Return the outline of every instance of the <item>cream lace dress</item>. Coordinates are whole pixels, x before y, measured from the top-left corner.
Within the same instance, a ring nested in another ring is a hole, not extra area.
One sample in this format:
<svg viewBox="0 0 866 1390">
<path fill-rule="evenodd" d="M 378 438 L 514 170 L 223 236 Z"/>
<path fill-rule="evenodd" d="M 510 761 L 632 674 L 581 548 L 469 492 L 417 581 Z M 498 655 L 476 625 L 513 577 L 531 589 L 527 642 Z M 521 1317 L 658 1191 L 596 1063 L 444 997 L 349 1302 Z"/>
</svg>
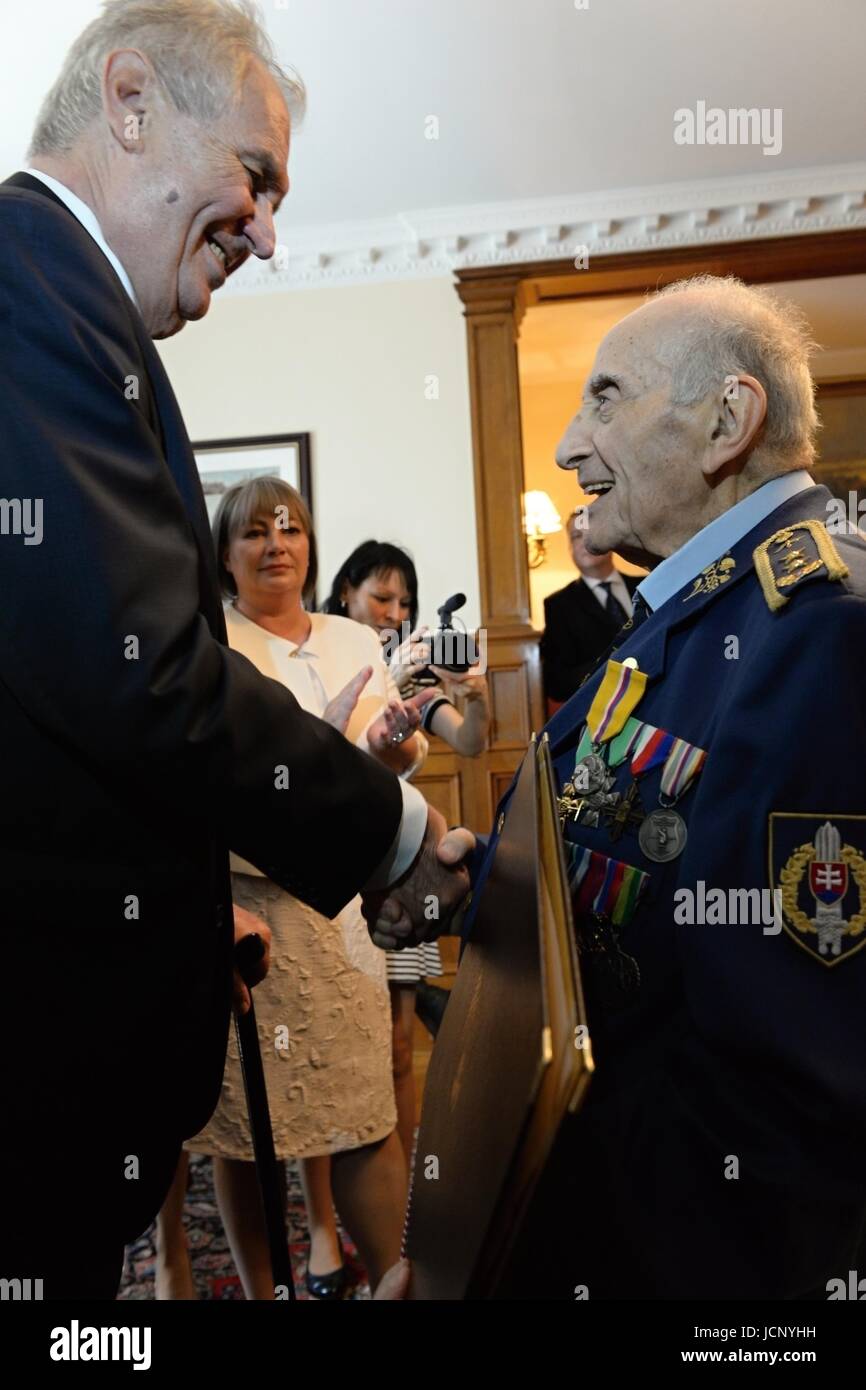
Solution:
<svg viewBox="0 0 866 1390">
<path fill-rule="evenodd" d="M 372 944 L 356 898 L 331 921 L 280 888 L 245 861 L 232 855 L 232 888 L 235 901 L 265 920 L 273 932 L 269 975 L 255 989 L 255 1005 L 277 1157 L 311 1157 L 358 1147 L 386 1137 L 396 1125 L 391 1048 L 392 1028 L 384 953 Z M 283 682 L 306 710 L 321 715 L 326 705 L 364 665 L 373 666 L 373 674 L 361 696 L 345 736 L 367 749 L 366 730 L 395 691 L 374 630 L 339 616 L 311 614 L 312 633 L 302 647 L 270 633 L 227 604 L 226 619 L 230 646 L 246 655 L 265 675 Z M 207 1127 L 185 1145 L 190 1151 L 252 1161 L 253 1155 L 235 1032 L 231 1026 L 221 1099 Z"/>
</svg>

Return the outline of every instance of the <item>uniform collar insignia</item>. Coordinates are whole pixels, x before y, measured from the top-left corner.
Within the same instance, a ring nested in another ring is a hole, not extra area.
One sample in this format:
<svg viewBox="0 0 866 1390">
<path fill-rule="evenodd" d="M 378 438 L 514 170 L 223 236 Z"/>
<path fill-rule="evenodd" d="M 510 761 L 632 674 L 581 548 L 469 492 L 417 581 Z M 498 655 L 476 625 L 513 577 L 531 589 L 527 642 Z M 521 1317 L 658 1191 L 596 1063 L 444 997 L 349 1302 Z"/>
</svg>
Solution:
<svg viewBox="0 0 866 1390">
<path fill-rule="evenodd" d="M 729 581 L 736 566 L 736 562 L 730 554 L 726 554 L 705 568 L 694 581 L 692 590 L 684 596 L 683 603 L 700 594 L 711 593 L 721 586 Z"/>
</svg>

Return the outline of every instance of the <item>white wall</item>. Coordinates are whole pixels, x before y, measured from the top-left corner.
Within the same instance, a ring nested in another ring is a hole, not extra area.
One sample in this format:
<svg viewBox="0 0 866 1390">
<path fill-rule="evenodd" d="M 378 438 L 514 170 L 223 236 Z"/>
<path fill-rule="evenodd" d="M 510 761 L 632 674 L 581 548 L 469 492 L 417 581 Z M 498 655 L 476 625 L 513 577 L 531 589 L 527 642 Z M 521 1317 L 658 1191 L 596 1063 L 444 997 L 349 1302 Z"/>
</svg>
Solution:
<svg viewBox="0 0 866 1390">
<path fill-rule="evenodd" d="M 422 620 L 434 622 L 438 605 L 453 592 L 463 589 L 469 600 L 461 615 L 470 629 L 480 622 L 480 612 L 465 331 L 460 302 L 449 278 L 266 294 L 216 296 L 204 321 L 187 325 L 178 336 L 158 344 L 193 440 L 304 431 L 312 433 L 314 517 L 320 553 L 320 600 L 342 560 L 361 541 L 371 537 L 403 545 L 412 554 L 418 568 Z M 439 400 L 425 398 L 425 378 L 439 376 Z"/>
</svg>

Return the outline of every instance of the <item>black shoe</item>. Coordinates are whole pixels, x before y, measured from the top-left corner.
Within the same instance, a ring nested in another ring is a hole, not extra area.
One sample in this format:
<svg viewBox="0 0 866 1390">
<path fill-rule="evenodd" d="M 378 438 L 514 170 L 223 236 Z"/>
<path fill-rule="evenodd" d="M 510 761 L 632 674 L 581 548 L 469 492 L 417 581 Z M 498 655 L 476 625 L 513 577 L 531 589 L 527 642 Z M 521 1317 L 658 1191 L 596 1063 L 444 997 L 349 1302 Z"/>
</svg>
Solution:
<svg viewBox="0 0 866 1390">
<path fill-rule="evenodd" d="M 323 1275 L 307 1272 L 306 1279 L 306 1288 L 311 1297 L 323 1301 L 338 1301 L 344 1299 L 348 1284 L 348 1274 L 345 1264 L 335 1270 Z"/>
<path fill-rule="evenodd" d="M 415 1004 L 415 1011 L 424 1026 L 432 1037 L 436 1038 L 449 998 L 449 991 L 440 987 L 430 985 L 422 981 L 417 985 Z"/>
</svg>

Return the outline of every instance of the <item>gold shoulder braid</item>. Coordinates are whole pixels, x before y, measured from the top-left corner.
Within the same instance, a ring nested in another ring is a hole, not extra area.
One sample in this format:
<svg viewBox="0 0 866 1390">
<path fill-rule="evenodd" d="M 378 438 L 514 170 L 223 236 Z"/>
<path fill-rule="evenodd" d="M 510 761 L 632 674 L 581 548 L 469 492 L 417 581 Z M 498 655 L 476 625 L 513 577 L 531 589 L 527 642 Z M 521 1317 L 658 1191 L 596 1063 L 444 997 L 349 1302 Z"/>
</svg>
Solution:
<svg viewBox="0 0 866 1390">
<path fill-rule="evenodd" d="M 823 523 L 816 520 L 802 520 L 782 529 L 760 544 L 753 552 L 753 559 L 765 598 L 771 611 L 778 611 L 788 601 L 790 590 L 806 578 L 815 575 L 828 580 L 839 580 L 849 573 Z"/>
</svg>

